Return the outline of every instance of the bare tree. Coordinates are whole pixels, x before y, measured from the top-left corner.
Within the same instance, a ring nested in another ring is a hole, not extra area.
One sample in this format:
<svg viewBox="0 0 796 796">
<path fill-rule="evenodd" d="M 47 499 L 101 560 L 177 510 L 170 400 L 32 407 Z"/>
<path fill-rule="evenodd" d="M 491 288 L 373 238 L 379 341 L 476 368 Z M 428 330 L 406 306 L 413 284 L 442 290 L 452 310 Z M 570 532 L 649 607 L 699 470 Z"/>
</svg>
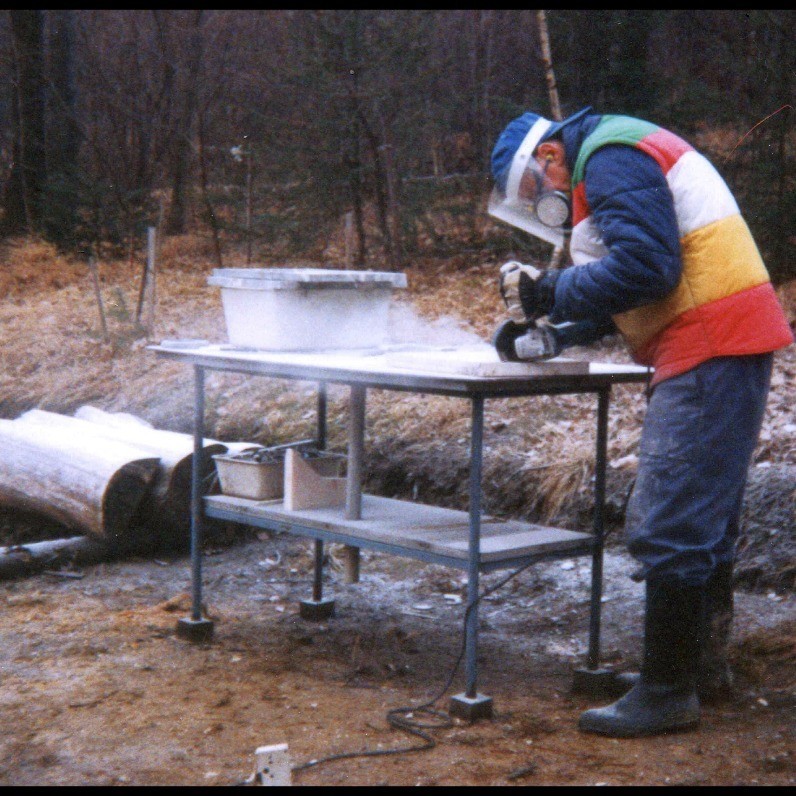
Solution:
<svg viewBox="0 0 796 796">
<path fill-rule="evenodd" d="M 204 11 L 200 9 L 188 12 L 187 28 L 176 33 L 182 26 L 182 18 L 172 19 L 172 30 L 168 32 L 165 12 L 157 10 L 153 11 L 156 23 L 159 43 L 165 63 L 173 80 L 177 95 L 174 99 L 176 110 L 171 140 L 172 144 L 169 166 L 171 180 L 171 200 L 164 227 L 167 234 L 179 234 L 186 231 L 186 195 L 189 164 L 192 147 L 191 135 L 196 114 L 199 74 L 203 56 L 203 41 L 201 24 Z M 172 59 L 175 53 L 182 53 L 186 57 L 182 63 L 175 65 Z"/>
<path fill-rule="evenodd" d="M 41 216 L 41 200 L 46 180 L 44 103 L 43 34 L 43 11 L 13 9 L 8 12 L 10 16 L 13 48 L 14 80 L 13 109 L 11 116 L 13 126 L 13 143 L 12 168 L 6 191 L 4 225 L 6 234 L 36 230 Z"/>
</svg>

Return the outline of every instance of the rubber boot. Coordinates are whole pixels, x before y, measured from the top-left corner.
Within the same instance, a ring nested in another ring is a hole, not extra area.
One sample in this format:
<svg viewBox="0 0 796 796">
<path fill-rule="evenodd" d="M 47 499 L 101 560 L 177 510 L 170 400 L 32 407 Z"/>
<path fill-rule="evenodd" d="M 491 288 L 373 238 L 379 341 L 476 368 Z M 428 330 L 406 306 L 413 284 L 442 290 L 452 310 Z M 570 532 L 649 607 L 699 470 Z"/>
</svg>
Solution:
<svg viewBox="0 0 796 796">
<path fill-rule="evenodd" d="M 697 677 L 697 691 L 700 701 L 705 704 L 713 704 L 729 700 L 732 696 L 733 680 L 728 661 L 728 648 L 734 613 L 733 576 L 733 561 L 718 564 L 707 585 L 707 611 L 706 632 L 701 654 Z"/>
<path fill-rule="evenodd" d="M 733 579 L 733 561 L 718 564 L 706 585 L 706 615 L 705 638 L 702 647 L 697 675 L 697 694 L 701 704 L 714 704 L 727 701 L 732 697 L 733 678 L 728 661 L 729 638 L 734 614 Z M 625 672 L 615 674 L 614 681 L 617 694 L 624 694 L 639 682 L 640 676 L 639 672 Z"/>
<path fill-rule="evenodd" d="M 673 581 L 647 581 L 645 616 L 644 660 L 639 681 L 629 692 L 607 707 L 584 711 L 579 720 L 579 728 L 583 731 L 615 737 L 640 737 L 693 728 L 699 723 L 699 703 L 696 693 L 696 679 L 700 653 L 702 630 L 705 619 L 705 588 Z"/>
</svg>

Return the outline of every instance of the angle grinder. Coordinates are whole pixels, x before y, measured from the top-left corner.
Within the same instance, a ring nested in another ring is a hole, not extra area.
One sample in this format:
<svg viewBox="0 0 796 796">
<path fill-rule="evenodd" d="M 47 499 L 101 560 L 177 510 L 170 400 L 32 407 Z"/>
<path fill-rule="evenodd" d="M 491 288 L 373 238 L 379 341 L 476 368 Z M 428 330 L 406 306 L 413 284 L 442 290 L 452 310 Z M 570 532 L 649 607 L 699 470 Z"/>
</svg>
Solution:
<svg viewBox="0 0 796 796">
<path fill-rule="evenodd" d="M 492 340 L 501 361 L 527 362 L 538 361 L 552 358 L 558 355 L 563 347 L 559 338 L 560 327 L 541 320 L 521 323 L 511 320 L 505 320 L 497 329 Z"/>
</svg>

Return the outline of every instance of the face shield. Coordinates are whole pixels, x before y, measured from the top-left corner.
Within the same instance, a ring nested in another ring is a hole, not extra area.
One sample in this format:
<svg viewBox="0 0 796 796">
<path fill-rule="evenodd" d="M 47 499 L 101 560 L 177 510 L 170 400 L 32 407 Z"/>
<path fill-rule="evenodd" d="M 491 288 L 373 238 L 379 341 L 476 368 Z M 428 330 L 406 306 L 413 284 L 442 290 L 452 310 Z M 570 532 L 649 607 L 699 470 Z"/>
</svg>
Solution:
<svg viewBox="0 0 796 796">
<path fill-rule="evenodd" d="M 562 246 L 570 216 L 570 206 L 568 197 L 560 191 L 554 191 L 545 187 L 545 171 L 533 157 L 533 152 L 552 123 L 540 117 L 533 125 L 513 157 L 504 189 L 496 185 L 491 194 L 487 208 L 490 215 L 558 247 Z"/>
</svg>

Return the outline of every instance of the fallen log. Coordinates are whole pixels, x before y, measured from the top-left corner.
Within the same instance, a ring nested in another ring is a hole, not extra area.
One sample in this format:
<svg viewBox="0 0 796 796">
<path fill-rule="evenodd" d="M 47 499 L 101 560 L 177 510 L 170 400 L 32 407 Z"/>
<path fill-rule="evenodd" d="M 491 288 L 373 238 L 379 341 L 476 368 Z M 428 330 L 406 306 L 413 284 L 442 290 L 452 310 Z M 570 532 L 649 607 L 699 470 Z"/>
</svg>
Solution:
<svg viewBox="0 0 796 796">
<path fill-rule="evenodd" d="M 85 566 L 111 560 L 125 554 L 146 552 L 145 545 L 120 545 L 114 542 L 83 536 L 18 545 L 0 548 L 0 581 L 30 576 L 46 569 L 57 569 L 64 566 Z"/>
<path fill-rule="evenodd" d="M 79 419 L 87 420 L 94 423 L 113 427 L 121 431 L 126 430 L 130 431 L 132 439 L 141 438 L 141 428 L 150 429 L 155 433 L 151 438 L 157 445 L 159 440 L 171 440 L 178 444 L 188 445 L 192 452 L 193 446 L 193 435 L 184 433 L 157 429 L 144 419 L 129 413 L 111 413 L 89 405 L 84 405 L 76 410 L 74 416 Z M 221 441 L 205 437 L 204 442 L 205 446 L 216 445 L 224 446 L 226 453 L 235 453 L 260 447 L 257 443 L 244 441 L 236 442 Z"/>
<path fill-rule="evenodd" d="M 142 502 L 151 488 L 161 467 L 160 458 L 147 449 L 117 440 L 73 433 L 63 428 L 47 427 L 45 434 L 41 424 L 0 419 L 0 500 L 13 507 L 42 514 L 69 528 L 106 541 L 121 542 L 130 536 Z"/>
<path fill-rule="evenodd" d="M 123 412 L 111 413 L 90 405 L 85 405 L 80 407 L 75 411 L 74 416 L 80 419 L 112 426 L 119 427 L 147 428 L 154 429 L 153 425 L 143 418 L 132 414 Z"/>
<path fill-rule="evenodd" d="M 194 444 L 192 435 L 156 429 L 131 415 L 120 416 L 90 407 L 82 407 L 79 411 L 82 417 L 72 417 L 36 409 L 28 411 L 14 421 L 40 427 L 44 433 L 51 428 L 60 429 L 81 437 L 92 437 L 100 443 L 105 439 L 133 445 L 160 459 L 161 467 L 153 483 L 151 492 L 141 504 L 137 519 L 155 541 L 166 546 L 183 545 L 188 543 L 190 536 L 190 510 L 191 484 Z M 216 440 L 205 439 L 200 462 L 200 474 L 205 494 L 214 489 L 215 464 L 211 456 L 228 452 L 229 446 Z"/>
<path fill-rule="evenodd" d="M 137 429 L 142 426 L 153 429 L 162 440 L 170 437 L 174 439 L 181 439 L 193 446 L 193 434 L 184 434 L 178 431 L 167 431 L 156 429 L 148 420 L 126 412 L 107 412 L 103 409 L 86 404 L 75 411 L 75 416 L 81 420 L 89 420 L 93 423 L 100 423 L 118 428 L 132 428 Z M 223 442 L 205 437 L 205 445 L 223 445 L 226 449 L 225 453 L 238 453 L 260 447 L 256 442 Z"/>
</svg>

